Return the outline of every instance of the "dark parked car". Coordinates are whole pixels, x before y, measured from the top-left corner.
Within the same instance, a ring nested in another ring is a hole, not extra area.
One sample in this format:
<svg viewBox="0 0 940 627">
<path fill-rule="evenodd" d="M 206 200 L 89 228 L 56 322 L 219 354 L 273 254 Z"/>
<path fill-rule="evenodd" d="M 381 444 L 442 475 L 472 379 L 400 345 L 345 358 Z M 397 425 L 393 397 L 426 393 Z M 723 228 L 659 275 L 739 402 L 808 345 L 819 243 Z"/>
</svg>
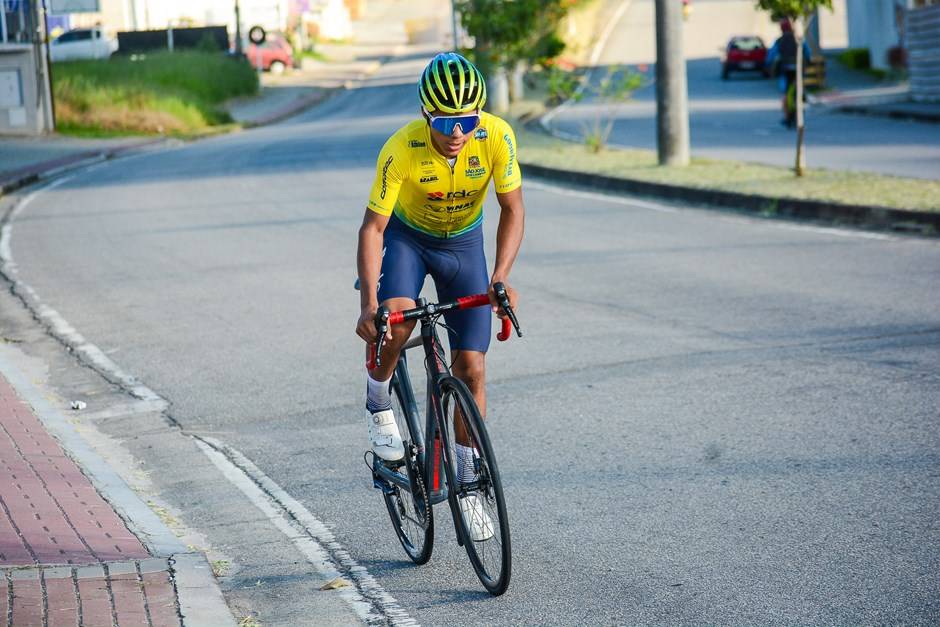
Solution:
<svg viewBox="0 0 940 627">
<path fill-rule="evenodd" d="M 765 65 L 765 60 L 767 53 L 767 48 L 759 36 L 734 36 L 727 42 L 722 59 L 722 78 L 727 79 L 732 71 L 761 71 L 765 76 L 769 76 L 769 69 Z"/>
</svg>

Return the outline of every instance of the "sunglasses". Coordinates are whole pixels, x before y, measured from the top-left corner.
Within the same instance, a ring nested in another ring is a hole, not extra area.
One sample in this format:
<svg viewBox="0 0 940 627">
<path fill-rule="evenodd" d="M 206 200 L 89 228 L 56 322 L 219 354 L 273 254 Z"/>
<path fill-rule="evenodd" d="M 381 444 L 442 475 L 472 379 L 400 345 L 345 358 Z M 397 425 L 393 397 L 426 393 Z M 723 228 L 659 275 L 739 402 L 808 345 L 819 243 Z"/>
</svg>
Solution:
<svg viewBox="0 0 940 627">
<path fill-rule="evenodd" d="M 452 135 L 456 128 L 460 127 L 462 134 L 467 134 L 473 131 L 480 123 L 480 117 L 478 113 L 455 116 L 432 116 L 424 109 L 423 111 L 431 127 L 441 133 L 448 136 Z"/>
</svg>

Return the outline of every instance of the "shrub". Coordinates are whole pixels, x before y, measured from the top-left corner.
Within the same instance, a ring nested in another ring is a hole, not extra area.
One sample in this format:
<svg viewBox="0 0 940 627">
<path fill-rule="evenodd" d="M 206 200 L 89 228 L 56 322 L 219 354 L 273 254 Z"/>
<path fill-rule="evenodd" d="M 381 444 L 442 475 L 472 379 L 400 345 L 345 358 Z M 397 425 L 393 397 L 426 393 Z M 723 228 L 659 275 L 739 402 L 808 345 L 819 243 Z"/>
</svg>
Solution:
<svg viewBox="0 0 940 627">
<path fill-rule="evenodd" d="M 257 76 L 248 63 L 222 54 L 193 51 L 165 52 L 95 61 L 82 61 L 58 65 L 54 76 L 57 122 L 62 132 L 85 133 L 163 133 L 178 134 L 196 132 L 209 126 L 231 122 L 230 117 L 220 105 L 229 98 L 256 93 L 258 88 Z"/>
</svg>

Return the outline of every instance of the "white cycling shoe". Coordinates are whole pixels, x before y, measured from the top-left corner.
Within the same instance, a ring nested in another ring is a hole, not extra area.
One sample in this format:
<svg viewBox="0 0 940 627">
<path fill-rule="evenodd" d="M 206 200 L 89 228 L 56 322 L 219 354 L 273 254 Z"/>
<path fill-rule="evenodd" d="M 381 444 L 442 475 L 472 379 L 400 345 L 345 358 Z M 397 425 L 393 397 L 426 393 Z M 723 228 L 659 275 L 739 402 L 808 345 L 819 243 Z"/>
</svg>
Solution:
<svg viewBox="0 0 940 627">
<path fill-rule="evenodd" d="M 494 526 L 491 519 L 484 509 L 483 504 L 483 499 L 477 494 L 471 493 L 459 499 L 460 509 L 469 532 L 472 541 L 477 542 L 485 541 L 493 537 L 494 533 Z"/>
<path fill-rule="evenodd" d="M 367 418 L 369 425 L 369 438 L 373 452 L 384 461 L 398 461 L 404 458 L 404 448 L 402 439 L 392 410 L 379 411 L 373 414 L 367 410 Z"/>
</svg>

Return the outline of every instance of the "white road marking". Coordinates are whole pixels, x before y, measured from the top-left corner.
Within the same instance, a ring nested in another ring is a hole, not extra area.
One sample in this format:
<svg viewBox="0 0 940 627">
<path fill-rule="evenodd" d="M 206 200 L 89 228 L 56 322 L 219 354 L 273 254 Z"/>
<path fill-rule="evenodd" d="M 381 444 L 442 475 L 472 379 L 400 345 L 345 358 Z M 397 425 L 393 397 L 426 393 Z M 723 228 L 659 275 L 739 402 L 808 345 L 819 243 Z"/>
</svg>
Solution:
<svg viewBox="0 0 940 627">
<path fill-rule="evenodd" d="M 195 437 L 197 444 L 222 473 L 289 539 L 325 579 L 330 580 L 343 576 L 353 580 L 355 586 L 337 590 L 361 619 L 368 623 L 389 621 L 392 625 L 411 626 L 418 625 L 397 602 L 366 569 L 357 563 L 323 523 L 238 451 L 212 438 Z"/>
<path fill-rule="evenodd" d="M 355 585 L 338 591 L 363 622 L 410 626 L 418 625 L 366 569 L 357 563 L 323 523 L 237 451 L 214 439 L 191 436 L 222 474 L 250 499 L 281 532 L 285 534 L 320 573 L 331 578 L 343 576 L 353 581 Z M 84 357 L 107 379 L 118 382 L 135 397 L 147 402 L 148 407 L 164 411 L 169 405 L 167 401 L 122 370 L 95 345 L 89 342 L 56 311 L 43 303 L 35 290 L 18 278 L 11 250 L 12 222 L 41 192 L 57 187 L 78 176 L 74 174 L 57 180 L 30 193 L 11 210 L 0 233 L 0 269 L 31 311 L 46 324 L 50 332 L 74 352 Z"/>
</svg>

